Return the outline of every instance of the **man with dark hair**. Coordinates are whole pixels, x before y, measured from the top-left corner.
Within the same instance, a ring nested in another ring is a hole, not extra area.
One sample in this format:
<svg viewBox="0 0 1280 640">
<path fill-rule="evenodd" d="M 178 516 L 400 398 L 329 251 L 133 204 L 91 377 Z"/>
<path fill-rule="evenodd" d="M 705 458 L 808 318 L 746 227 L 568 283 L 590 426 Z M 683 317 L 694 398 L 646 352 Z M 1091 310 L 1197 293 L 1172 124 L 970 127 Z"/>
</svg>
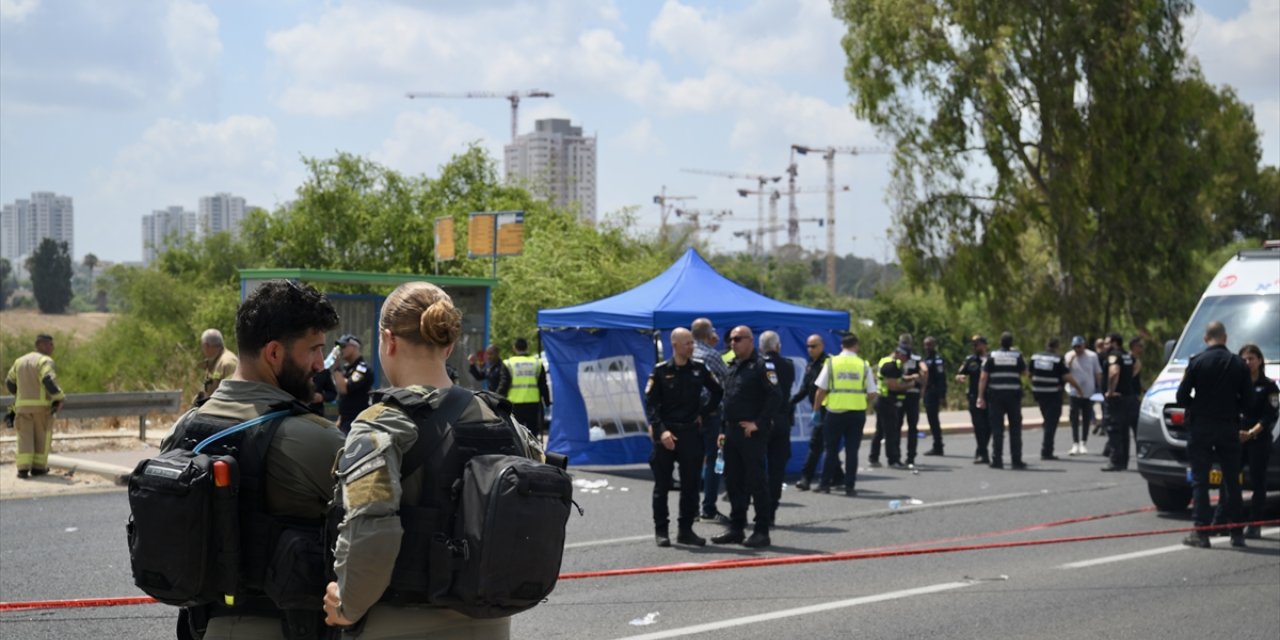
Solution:
<svg viewBox="0 0 1280 640">
<path fill-rule="evenodd" d="M 1062 393 L 1064 382 L 1068 383 L 1080 394 L 1081 389 L 1062 358 L 1057 352 L 1060 342 L 1055 336 L 1047 341 L 1045 351 L 1033 354 L 1030 364 L 1031 383 L 1033 396 L 1038 404 L 1043 421 L 1042 436 L 1041 460 L 1058 460 L 1054 453 L 1055 436 L 1062 412 Z"/>
<path fill-rule="evenodd" d="M 991 436 L 991 460 L 989 467 L 1002 469 L 1003 439 L 1006 415 L 1008 419 L 1011 465 L 1012 469 L 1025 469 L 1026 465 L 1022 458 L 1022 419 L 1021 408 L 1022 388 L 1021 379 L 1027 376 L 1027 366 L 1022 354 L 1013 347 L 1013 334 L 1005 331 L 1000 338 L 1001 348 L 993 352 L 984 364 L 979 384 L 978 403 L 980 407 L 987 407 Z"/>
<path fill-rule="evenodd" d="M 904 367 L 910 359 L 910 345 L 900 342 L 891 354 L 880 359 L 876 366 L 879 382 L 878 387 L 883 389 L 876 402 L 875 408 L 876 420 L 875 431 L 870 448 L 869 463 L 870 467 L 880 467 L 879 456 L 882 441 L 886 457 L 890 467 L 898 469 L 907 469 L 901 459 L 901 413 L 906 392 L 916 384 L 918 373 L 907 376 L 904 372 Z M 850 481 L 846 475 L 846 484 Z"/>
<path fill-rule="evenodd" d="M 325 333 L 338 325 L 338 316 L 330 302 L 313 287 L 274 279 L 250 293 L 237 311 L 236 328 L 239 363 L 233 377 L 223 380 L 207 401 L 181 417 L 162 444 L 163 452 L 179 447 L 190 449 L 206 434 L 284 408 L 297 409 L 275 426 L 274 436 L 266 443 L 265 468 L 261 478 L 262 495 L 241 490 L 241 576 L 234 607 L 217 604 L 183 610 L 179 620 L 179 637 L 246 638 L 320 637 L 324 615 L 317 600 L 316 609 L 282 609 L 267 593 L 273 591 L 274 582 L 252 588 L 243 585 L 244 577 L 271 574 L 264 565 L 286 529 L 316 541 L 314 549 L 296 548 L 292 562 L 299 563 L 323 557 L 320 541 L 327 505 L 333 496 L 334 482 L 331 471 L 344 438 L 332 424 L 307 411 L 301 404 L 312 401 L 314 375 L 324 371 Z M 245 430 L 244 443 L 271 430 L 273 421 Z M 322 566 L 297 570 L 292 575 L 323 575 Z M 271 523 L 270 534 L 252 535 L 258 524 Z M 315 585 L 317 595 L 323 594 L 324 582 Z"/>
<path fill-rule="evenodd" d="M 937 339 L 929 335 L 924 341 L 925 356 L 922 360 L 927 378 L 923 394 L 923 401 L 933 444 L 929 451 L 924 452 L 924 456 L 940 456 L 944 455 L 943 435 L 940 420 L 940 409 L 946 399 L 947 389 L 946 361 L 938 351 Z"/>
<path fill-rule="evenodd" d="M 910 386 L 905 390 L 898 415 L 896 429 L 900 433 L 905 423 L 908 429 L 907 434 L 906 463 L 908 467 L 913 468 L 918 446 L 918 429 L 920 413 L 921 398 L 924 387 L 928 384 L 928 371 L 919 354 L 915 353 L 911 334 L 905 333 L 899 335 L 899 343 L 908 349 L 907 359 L 902 362 L 904 379 L 913 380 Z"/>
<path fill-rule="evenodd" d="M 1176 395 L 1178 405 L 1185 407 L 1189 426 L 1187 448 L 1191 466 L 1193 495 L 1193 521 L 1198 528 L 1211 524 L 1213 513 L 1209 492 L 1209 473 L 1214 460 L 1219 463 L 1226 495 L 1226 518 L 1229 523 L 1239 523 L 1242 519 L 1242 497 L 1239 479 L 1241 452 L 1239 425 L 1241 413 L 1253 400 L 1254 391 L 1251 374 L 1245 362 L 1226 348 L 1227 338 L 1226 328 L 1221 322 L 1213 321 L 1207 325 L 1204 336 L 1208 349 L 1191 357 Z M 1189 546 L 1205 548 L 1211 547 L 1207 531 L 1196 531 L 1187 536 L 1183 543 Z M 1244 532 L 1237 528 L 1230 531 L 1232 546 L 1245 546 Z"/>
<path fill-rule="evenodd" d="M 845 470 L 842 483 L 847 496 L 855 496 L 858 453 L 866 421 L 866 408 L 876 400 L 877 390 L 875 375 L 869 363 L 858 355 L 858 338 L 850 332 L 841 339 L 842 353 L 829 359 L 815 382 L 817 388 L 815 403 L 826 408 L 826 422 L 824 426 L 826 459 L 818 492 L 827 493 L 836 483 L 836 472 L 840 467 L 839 454 L 843 443 L 845 455 Z"/>
<path fill-rule="evenodd" d="M 491 344 L 485 349 L 483 363 L 478 362 L 478 357 L 474 353 L 468 356 L 470 374 L 475 380 L 483 381 L 486 390 L 505 397 L 509 393 L 511 385 L 511 374 L 501 358 L 499 347 L 495 344 Z"/>
<path fill-rule="evenodd" d="M 1139 415 L 1139 397 L 1134 375 L 1135 361 L 1132 355 L 1124 350 L 1125 343 L 1122 334 L 1111 332 L 1108 336 L 1109 353 L 1106 357 L 1107 378 L 1104 397 L 1106 409 L 1105 414 L 1108 439 L 1107 448 L 1110 462 L 1100 470 L 1107 472 L 1125 471 L 1129 460 L 1130 434 L 1135 431 Z"/>
<path fill-rule="evenodd" d="M 52 417 L 61 408 L 65 395 L 57 383 L 52 356 L 54 349 L 53 336 L 41 334 L 35 339 L 35 350 L 15 360 L 5 377 L 6 388 L 14 395 L 13 424 L 17 432 L 17 452 L 15 458 L 18 477 L 22 479 L 48 474 L 48 460 L 53 430 Z"/>
<path fill-rule="evenodd" d="M 529 343 L 524 337 L 518 337 L 513 343 L 515 355 L 506 359 L 505 364 L 510 372 L 510 390 L 507 396 L 512 404 L 512 413 L 516 420 L 526 427 L 535 435 L 541 435 L 543 430 L 543 407 L 550 406 L 551 400 L 546 378 L 546 370 L 540 358 L 529 354 Z"/>
<path fill-rule="evenodd" d="M 362 345 L 359 339 L 351 334 L 344 334 L 336 340 L 335 345 L 341 350 L 330 369 L 332 382 L 338 396 L 339 428 L 344 434 L 348 432 L 357 416 L 369 406 L 369 396 L 374 380 L 373 372 L 362 357 Z"/>
<path fill-rule="evenodd" d="M 987 340 L 983 335 L 975 334 L 970 340 L 973 351 L 963 362 L 955 378 L 957 382 L 968 380 L 967 403 L 976 442 L 976 447 L 973 464 L 989 464 L 990 460 L 988 447 L 990 438 L 988 414 L 986 407 L 978 404 L 978 391 L 982 370 L 987 358 Z"/>
</svg>

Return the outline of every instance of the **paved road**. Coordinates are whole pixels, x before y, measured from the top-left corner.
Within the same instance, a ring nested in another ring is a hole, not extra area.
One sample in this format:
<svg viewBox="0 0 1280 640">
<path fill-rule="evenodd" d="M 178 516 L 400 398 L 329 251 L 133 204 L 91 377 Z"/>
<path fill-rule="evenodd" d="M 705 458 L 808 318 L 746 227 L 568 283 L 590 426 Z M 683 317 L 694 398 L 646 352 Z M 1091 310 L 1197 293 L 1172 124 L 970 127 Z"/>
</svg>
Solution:
<svg viewBox="0 0 1280 640">
<path fill-rule="evenodd" d="M 1274 527 L 1243 551 L 1220 544 L 1207 551 L 1183 548 L 1177 533 L 1089 540 L 1081 537 L 1167 531 L 1190 525 L 1185 517 L 1151 512 L 1143 481 L 1136 473 L 1102 474 L 1098 455 L 1034 464 L 1029 471 L 993 471 L 958 456 L 925 459 L 919 474 L 881 469 L 860 471 L 858 498 L 786 491 L 772 548 L 764 552 L 722 547 L 657 549 L 652 543 L 649 504 L 651 484 L 646 467 L 576 470 L 578 479 L 607 485 L 575 494 L 587 516 L 571 518 L 563 571 L 578 572 L 822 554 L 890 547 L 890 551 L 949 548 L 946 552 L 776 566 L 563 580 L 549 602 L 515 619 L 514 638 L 930 638 L 1256 638 L 1280 638 L 1280 530 Z M 135 595 L 128 575 L 123 526 L 128 511 L 122 492 L 107 494 L 0 502 L 0 601 Z M 152 606 L 0 614 L 0 638 L 171 638 L 173 610 Z M 947 450 L 966 451 L 969 436 L 954 435 Z M 921 505 L 889 509 L 892 499 L 917 499 Z M 1033 546 L 994 547 L 1030 541 L 1047 541 Z M 700 523 L 698 530 L 706 536 L 717 529 Z M 961 549 L 972 544 L 996 548 Z"/>
</svg>

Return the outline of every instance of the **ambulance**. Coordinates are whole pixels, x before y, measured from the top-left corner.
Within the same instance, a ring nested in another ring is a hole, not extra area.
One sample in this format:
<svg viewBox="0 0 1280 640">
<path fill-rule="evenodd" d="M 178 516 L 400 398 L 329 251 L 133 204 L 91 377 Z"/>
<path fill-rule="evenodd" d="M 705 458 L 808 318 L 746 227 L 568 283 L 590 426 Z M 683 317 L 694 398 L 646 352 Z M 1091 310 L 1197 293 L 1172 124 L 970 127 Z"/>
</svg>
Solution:
<svg viewBox="0 0 1280 640">
<path fill-rule="evenodd" d="M 1137 431 L 1137 469 L 1148 484 L 1149 494 L 1155 506 L 1162 511 L 1185 511 L 1188 507 L 1192 493 L 1189 477 L 1189 459 L 1186 450 L 1188 430 L 1184 409 L 1176 405 L 1175 395 L 1190 357 L 1204 349 L 1203 335 L 1207 323 L 1216 320 L 1225 324 L 1228 336 L 1228 348 L 1236 354 L 1244 344 L 1258 344 L 1265 357 L 1265 374 L 1280 381 L 1280 240 L 1270 240 L 1260 249 L 1240 251 L 1225 264 L 1208 285 L 1179 339 L 1165 344 L 1165 366 L 1142 400 Z M 1272 427 L 1270 464 L 1266 470 L 1268 494 L 1280 489 L 1280 428 Z M 1221 483 L 1221 471 L 1215 467 L 1210 476 L 1210 485 Z"/>
</svg>

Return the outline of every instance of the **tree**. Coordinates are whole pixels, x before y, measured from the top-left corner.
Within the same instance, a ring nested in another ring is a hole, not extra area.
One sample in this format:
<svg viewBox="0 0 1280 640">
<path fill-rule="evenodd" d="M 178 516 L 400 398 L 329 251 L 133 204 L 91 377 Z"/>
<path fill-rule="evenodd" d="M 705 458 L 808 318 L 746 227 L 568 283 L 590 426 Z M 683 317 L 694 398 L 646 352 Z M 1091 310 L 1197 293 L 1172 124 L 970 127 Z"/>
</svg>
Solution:
<svg viewBox="0 0 1280 640">
<path fill-rule="evenodd" d="M 900 258 L 906 275 L 915 286 L 937 281 L 952 303 L 979 297 L 996 323 L 1010 327 L 1027 316 L 1057 319 L 1059 333 L 1185 311 L 1189 296 L 1178 287 L 1149 287 L 1150 282 L 1180 282 L 1196 268 L 1196 254 L 1245 227 L 1238 205 L 1259 160 L 1257 134 L 1250 111 L 1231 92 L 1212 89 L 1185 58 L 1180 20 L 1192 10 L 1189 0 L 1083 0 L 1078 2 L 1028 3 L 1015 0 L 837 0 L 834 11 L 849 27 L 843 42 L 849 61 L 845 71 L 856 109 L 896 144 L 893 185 Z"/>
<path fill-rule="evenodd" d="M 92 253 L 87 253 L 83 259 L 83 266 L 88 270 L 89 280 L 89 288 L 92 292 L 93 273 L 99 262 L 98 257 Z"/>
<path fill-rule="evenodd" d="M 5 309 L 8 297 L 12 290 L 11 282 L 12 272 L 12 264 L 7 258 L 0 258 L 0 310 Z"/>
<path fill-rule="evenodd" d="M 68 243 L 56 241 L 50 238 L 44 238 L 37 249 L 28 260 L 26 266 L 31 275 L 33 292 L 41 313 L 58 314 L 65 312 L 72 298 L 72 269 Z"/>
</svg>

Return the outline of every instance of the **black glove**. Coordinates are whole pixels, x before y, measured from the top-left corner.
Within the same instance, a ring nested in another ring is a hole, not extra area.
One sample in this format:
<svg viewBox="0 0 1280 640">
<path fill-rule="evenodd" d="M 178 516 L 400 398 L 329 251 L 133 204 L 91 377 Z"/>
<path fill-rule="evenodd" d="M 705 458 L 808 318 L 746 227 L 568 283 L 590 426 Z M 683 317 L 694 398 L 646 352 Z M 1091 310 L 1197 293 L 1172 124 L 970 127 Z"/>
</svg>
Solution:
<svg viewBox="0 0 1280 640">
<path fill-rule="evenodd" d="M 6 428 L 11 429 L 15 428 L 15 421 L 16 415 L 13 405 L 7 408 L 4 420 Z"/>
</svg>

